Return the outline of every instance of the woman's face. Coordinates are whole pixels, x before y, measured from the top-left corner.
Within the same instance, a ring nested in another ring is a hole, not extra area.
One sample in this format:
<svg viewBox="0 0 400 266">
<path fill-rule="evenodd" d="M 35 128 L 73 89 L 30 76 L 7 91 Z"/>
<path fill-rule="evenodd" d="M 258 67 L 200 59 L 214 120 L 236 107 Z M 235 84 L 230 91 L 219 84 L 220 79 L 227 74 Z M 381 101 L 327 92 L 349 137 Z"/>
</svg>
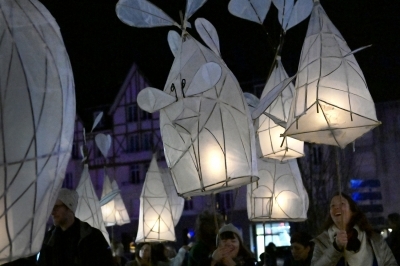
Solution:
<svg viewBox="0 0 400 266">
<path fill-rule="evenodd" d="M 236 235 L 234 233 L 234 239 L 225 239 L 220 241 L 219 246 L 220 247 L 222 248 L 226 248 L 228 251 L 227 255 L 232 258 L 233 258 L 237 257 L 239 250 L 240 246 L 240 242 Z"/>
<path fill-rule="evenodd" d="M 353 213 L 350 209 L 350 207 L 348 201 L 343 197 L 341 197 L 338 195 L 332 198 L 330 206 L 330 215 L 333 221 L 338 228 L 344 230 L 349 222 L 353 214 Z"/>
<path fill-rule="evenodd" d="M 150 259 L 150 245 L 146 244 L 144 245 L 143 245 L 139 252 L 139 257 L 142 259 L 146 260 Z"/>
<path fill-rule="evenodd" d="M 306 247 L 299 243 L 295 242 L 291 244 L 291 252 L 293 256 L 294 260 L 298 261 L 302 260 L 306 260 L 310 251 L 310 246 Z"/>
</svg>

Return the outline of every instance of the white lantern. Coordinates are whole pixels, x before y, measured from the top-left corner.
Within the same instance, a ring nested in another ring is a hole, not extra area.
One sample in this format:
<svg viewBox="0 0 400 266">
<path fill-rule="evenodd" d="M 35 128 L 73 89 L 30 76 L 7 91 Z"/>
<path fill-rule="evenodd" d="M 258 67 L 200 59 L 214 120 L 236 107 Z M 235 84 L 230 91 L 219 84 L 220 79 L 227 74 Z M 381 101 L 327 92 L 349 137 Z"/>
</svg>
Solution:
<svg viewBox="0 0 400 266">
<path fill-rule="evenodd" d="M 334 26 L 317 0 L 316 0 L 310 20 L 306 37 L 303 45 L 296 82 L 296 90 L 286 130 L 284 135 L 308 142 L 338 146 L 343 148 L 348 144 L 380 124 L 377 120 L 374 104 L 369 92 L 362 72 L 351 51 L 340 33 Z"/>
<path fill-rule="evenodd" d="M 174 226 L 176 226 L 179 221 L 183 211 L 184 205 L 184 198 L 178 196 L 173 180 L 169 171 L 169 169 L 160 169 L 161 171 L 163 184 L 164 184 L 166 192 L 168 196 L 168 199 L 170 203 L 172 216 L 174 221 Z"/>
<path fill-rule="evenodd" d="M 154 155 L 150 165 L 145 180 L 141 194 L 140 199 L 139 225 L 138 228 L 136 242 L 149 242 L 172 241 L 176 241 L 174 226 L 174 222 L 171 210 L 170 202 L 162 180 L 162 175 Z"/>
<path fill-rule="evenodd" d="M 109 235 L 105 227 L 101 210 L 101 206 L 98 198 L 95 191 L 90 177 L 88 165 L 85 162 L 83 170 L 82 175 L 76 190 L 79 196 L 78 206 L 74 215 L 82 221 L 89 223 L 92 226 L 100 230 L 103 234 L 108 243 L 110 243 Z"/>
<path fill-rule="evenodd" d="M 75 100 L 73 76 L 68 56 L 57 23 L 48 11 L 38 0 L 2 0 L 0 6 L 0 59 L 0 83 L 1 99 L 0 112 L 1 128 L 0 155 L 2 163 L 0 169 L 0 264 L 38 253 L 41 248 L 47 221 L 55 202 L 65 174 L 65 170 L 70 157 L 75 115 Z"/>
<path fill-rule="evenodd" d="M 128 223 L 130 223 L 130 219 L 126 209 L 125 205 L 119 192 L 117 192 L 112 200 L 102 206 L 101 207 L 102 214 L 104 222 L 106 226 L 122 225 Z M 111 194 L 115 191 L 119 191 L 118 185 L 115 180 L 111 183 L 109 178 L 106 174 L 103 185 L 102 197 Z"/>
<path fill-rule="evenodd" d="M 307 194 L 303 185 L 299 169 L 296 160 L 290 160 L 282 162 L 272 159 L 258 159 L 259 175 L 259 181 L 247 185 L 247 203 L 248 217 L 250 221 L 271 221 L 273 220 L 297 222 L 307 220 L 307 212 L 309 203 Z"/>
<path fill-rule="evenodd" d="M 214 193 L 245 185 L 258 179 L 255 155 L 255 141 L 253 132 L 252 123 L 242 91 L 235 77 L 220 57 L 219 39 L 215 29 L 209 22 L 203 19 L 197 19 L 195 23 L 197 31 L 204 41 L 211 49 L 207 48 L 190 36 L 186 30 L 187 21 L 194 12 L 203 5 L 205 1 L 188 1 L 184 17 L 181 25 L 172 20 L 168 15 L 148 1 L 126 0 L 119 0 L 116 10 L 118 17 L 126 24 L 137 27 L 149 27 L 173 25 L 178 26 L 182 31 L 182 35 L 170 30 L 168 41 L 175 59 L 163 92 L 153 88 L 146 88 L 139 93 L 137 100 L 140 107 L 149 112 L 160 111 L 160 126 L 166 160 L 179 195 L 186 197 Z"/>
<path fill-rule="evenodd" d="M 292 83 L 290 83 L 275 100 L 255 122 L 257 135 L 260 150 L 258 153 L 263 157 L 270 158 L 283 161 L 304 156 L 303 150 L 304 146 L 304 142 L 288 137 L 283 139 L 282 135 L 286 129 L 277 123 L 276 124 L 272 118 L 277 119 L 285 123 L 288 119 L 289 112 L 294 92 L 294 87 Z M 288 78 L 288 76 L 281 62 L 280 56 L 278 56 L 276 62 L 276 66 L 266 84 L 262 93 L 261 98 L 265 97 L 274 87 L 284 80 Z M 268 117 L 265 113 L 268 113 Z"/>
</svg>

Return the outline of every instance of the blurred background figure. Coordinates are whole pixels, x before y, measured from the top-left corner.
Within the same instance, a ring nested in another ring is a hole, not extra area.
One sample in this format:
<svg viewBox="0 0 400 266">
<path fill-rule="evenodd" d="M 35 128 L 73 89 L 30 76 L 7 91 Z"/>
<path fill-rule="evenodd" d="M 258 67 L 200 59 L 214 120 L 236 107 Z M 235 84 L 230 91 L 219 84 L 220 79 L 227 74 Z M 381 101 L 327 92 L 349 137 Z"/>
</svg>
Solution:
<svg viewBox="0 0 400 266">
<path fill-rule="evenodd" d="M 169 244 L 166 244 L 165 247 L 166 251 L 166 255 L 168 259 L 170 259 L 174 258 L 177 254 L 177 253 L 174 247 Z"/>
<path fill-rule="evenodd" d="M 157 244 L 152 244 L 151 249 L 151 265 L 154 266 L 181 266 L 183 261 L 185 257 L 186 252 L 189 250 L 189 246 L 183 246 L 179 249 L 177 255 L 170 259 L 167 257 L 168 253 L 168 249 L 167 249 L 165 244 L 163 243 L 155 243 Z"/>
<path fill-rule="evenodd" d="M 219 231 L 217 238 L 217 249 L 213 253 L 211 258 L 211 266 L 233 266 L 237 265 L 246 266 L 252 266 L 256 265 L 256 261 L 253 254 L 249 250 L 244 244 L 240 231 L 232 224 L 228 224 L 223 226 Z M 205 265 L 210 265 L 209 263 Z"/>
<path fill-rule="evenodd" d="M 263 261 L 264 263 L 261 265 L 272 266 L 277 266 L 277 250 L 276 245 L 272 242 L 270 242 L 265 248 L 264 256 Z"/>
<path fill-rule="evenodd" d="M 212 213 L 208 211 L 204 211 L 197 216 L 195 228 L 196 241 L 190 250 L 189 255 L 188 262 L 188 266 L 202 266 L 209 265 L 209 258 L 212 253 L 216 248 L 216 238 L 218 230 L 224 225 L 224 220 L 222 215 L 218 213 Z"/>
<path fill-rule="evenodd" d="M 114 239 L 112 239 L 111 242 L 112 255 L 114 260 L 114 265 L 117 266 L 124 266 L 127 262 L 127 260 L 124 255 L 124 247 L 121 242 L 118 241 Z"/>
<path fill-rule="evenodd" d="M 290 244 L 291 242 L 291 255 L 285 259 L 283 266 L 310 266 L 312 257 L 313 247 L 313 242 L 311 242 L 311 237 L 308 233 L 304 232 L 295 232 L 291 237 Z"/>
<path fill-rule="evenodd" d="M 398 264 L 400 264 L 400 214 L 398 213 L 392 213 L 388 215 L 388 225 L 390 229 L 392 229 L 389 235 L 386 239 L 387 243 L 389 246 Z"/>
<path fill-rule="evenodd" d="M 127 262 L 125 266 L 149 266 L 151 265 L 150 261 L 151 255 L 151 248 L 150 244 L 146 243 L 139 243 L 135 250 L 135 259 L 131 261 Z"/>
</svg>

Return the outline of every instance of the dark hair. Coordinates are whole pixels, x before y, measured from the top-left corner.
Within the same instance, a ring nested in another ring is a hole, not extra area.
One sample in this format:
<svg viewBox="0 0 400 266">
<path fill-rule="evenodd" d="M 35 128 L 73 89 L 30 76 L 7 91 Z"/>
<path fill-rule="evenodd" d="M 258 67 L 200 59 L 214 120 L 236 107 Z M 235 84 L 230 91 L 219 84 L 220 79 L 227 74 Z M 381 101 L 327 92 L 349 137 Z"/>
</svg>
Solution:
<svg viewBox="0 0 400 266">
<path fill-rule="evenodd" d="M 151 245 L 151 265 L 156 266 L 158 266 L 157 265 L 159 261 L 168 262 L 168 258 L 166 256 L 164 252 L 165 251 L 165 247 L 164 243 L 157 243 Z"/>
<path fill-rule="evenodd" d="M 219 228 L 224 224 L 224 220 L 222 215 L 218 213 L 214 214 L 208 211 L 204 211 L 198 215 L 196 221 L 196 229 L 195 227 L 196 235 L 196 240 L 205 242 L 210 248 L 210 250 L 216 249 L 215 248 L 215 241 Z M 217 223 L 217 228 L 216 225 L 216 221 Z"/>
<path fill-rule="evenodd" d="M 396 213 L 390 213 L 388 216 L 388 220 L 390 220 L 394 225 L 395 223 L 396 227 L 400 228 L 400 214 Z"/>
<path fill-rule="evenodd" d="M 221 240 L 234 239 L 235 239 L 235 236 L 239 241 L 240 245 L 239 246 L 238 257 L 242 257 L 243 259 L 247 259 L 254 258 L 254 256 L 252 252 L 243 244 L 241 237 L 236 234 L 236 233 L 230 231 L 226 231 L 222 233 L 221 233 L 219 237 Z"/>
<path fill-rule="evenodd" d="M 343 193 L 336 193 L 330 198 L 332 199 L 333 197 L 341 195 L 341 197 L 347 200 L 350 208 L 353 214 L 347 226 L 346 230 L 348 230 L 356 225 L 358 225 L 361 230 L 366 232 L 367 236 L 369 237 L 373 234 L 373 229 L 364 213 L 361 210 L 357 205 L 355 201 L 348 195 Z M 323 227 L 324 230 L 328 230 L 334 223 L 330 215 L 330 212 L 328 212 L 328 215 Z"/>
<path fill-rule="evenodd" d="M 296 243 L 298 243 L 305 247 L 311 247 L 313 246 L 313 242 L 311 240 L 312 238 L 308 233 L 304 232 L 296 232 L 292 234 L 290 241 L 291 244 Z"/>
<path fill-rule="evenodd" d="M 140 254 L 140 250 L 146 245 L 149 245 L 150 249 L 151 247 L 150 243 L 142 242 L 144 243 L 140 243 L 136 246 L 135 251 L 135 258 L 140 259 L 138 260 L 142 259 L 139 254 Z"/>
</svg>

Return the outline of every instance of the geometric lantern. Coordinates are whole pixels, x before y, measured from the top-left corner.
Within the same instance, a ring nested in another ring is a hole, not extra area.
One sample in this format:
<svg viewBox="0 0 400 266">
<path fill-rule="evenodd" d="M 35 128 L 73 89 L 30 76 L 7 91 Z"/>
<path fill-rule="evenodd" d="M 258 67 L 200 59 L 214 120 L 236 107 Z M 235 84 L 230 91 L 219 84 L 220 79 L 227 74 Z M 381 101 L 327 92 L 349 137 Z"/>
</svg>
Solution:
<svg viewBox="0 0 400 266">
<path fill-rule="evenodd" d="M 289 112 L 294 92 L 294 87 L 291 82 L 274 101 L 256 121 L 255 124 L 257 134 L 256 137 L 257 142 L 257 136 L 260 146 L 262 158 L 263 157 L 275 159 L 281 161 L 292 159 L 304 156 L 303 150 L 304 142 L 288 137 L 284 139 L 281 135 L 286 131 L 284 127 L 276 123 L 268 116 L 265 113 L 285 123 L 288 119 Z M 283 67 L 280 56 L 277 56 L 276 63 L 277 64 L 268 80 L 262 93 L 261 98 L 265 97 L 268 93 L 271 90 L 282 81 L 289 77 Z"/>
<path fill-rule="evenodd" d="M 103 219 L 105 226 L 123 225 L 123 224 L 130 223 L 130 219 L 124 204 L 121 196 L 119 192 L 118 192 L 113 199 L 101 207 Z M 114 191 L 119 191 L 118 185 L 115 180 L 111 183 L 108 175 L 106 175 L 104 181 L 102 195 L 103 198 L 108 195 Z"/>
<path fill-rule="evenodd" d="M 308 195 L 304 188 L 298 166 L 296 160 L 288 160 L 284 162 L 280 162 L 274 159 L 258 159 L 259 175 L 259 181 L 247 185 L 247 207 L 249 220 L 258 222 L 263 221 L 269 221 L 273 220 L 299 222 L 307 219 L 308 202 Z"/>
<path fill-rule="evenodd" d="M 83 221 L 88 223 L 92 226 L 100 230 L 103 234 L 108 243 L 110 244 L 109 235 L 105 227 L 102 215 L 100 203 L 93 186 L 90 176 L 89 171 L 88 164 L 85 163 L 84 166 L 80 181 L 76 190 L 79 196 L 78 205 L 75 214 L 76 217 Z"/>
<path fill-rule="evenodd" d="M 137 102 L 143 110 L 150 112 L 160 111 L 160 127 L 166 160 L 179 196 L 186 197 L 215 193 L 227 190 L 253 182 L 258 179 L 255 155 L 255 141 L 250 114 L 239 83 L 220 56 L 219 40 L 215 28 L 207 21 L 203 19 L 197 19 L 195 23 L 197 31 L 204 41 L 211 49 L 207 48 L 190 36 L 186 30 L 187 19 L 206 1 L 188 1 L 181 28 L 182 32 L 181 37 L 176 31 L 170 31 L 168 35 L 168 41 L 175 58 L 163 91 L 153 88 L 147 88 L 138 93 Z M 141 27 L 149 27 L 173 25 L 180 26 L 161 10 L 147 1 L 119 0 L 116 10 L 119 19 L 130 26 Z"/>
<path fill-rule="evenodd" d="M 168 196 L 168 199 L 170 203 L 172 216 L 174 221 L 174 226 L 176 226 L 179 221 L 183 211 L 184 207 L 184 198 L 178 196 L 177 192 L 170 173 L 168 168 L 164 169 L 160 169 L 161 171 L 162 176 L 162 180 L 164 184 L 166 192 Z"/>
<path fill-rule="evenodd" d="M 353 55 L 342 36 L 329 19 L 319 2 L 315 0 L 312 14 L 309 23 L 307 34 L 303 45 L 295 88 L 296 90 L 284 136 L 289 136 L 304 141 L 322 144 L 335 145 L 343 148 L 348 144 L 380 124 L 377 120 L 374 104 L 367 87 L 365 79 L 361 70 Z"/>
<path fill-rule="evenodd" d="M 57 23 L 45 7 L 37 1 L 2 0 L 0 6 L 0 90 L 1 94 L 0 101 L 0 157 L 2 162 L 0 168 L 0 264 L 36 254 L 40 251 L 47 223 L 65 174 L 65 170 L 70 157 L 75 115 L 75 99 L 73 75 L 69 60 Z"/>
<path fill-rule="evenodd" d="M 172 217 L 171 208 L 167 193 L 163 184 L 161 171 L 157 163 L 156 156 L 153 155 L 143 186 L 140 198 L 140 203 L 139 222 L 136 241 L 137 243 L 142 242 L 153 242 L 172 241 L 176 241 L 173 216 Z"/>
</svg>

